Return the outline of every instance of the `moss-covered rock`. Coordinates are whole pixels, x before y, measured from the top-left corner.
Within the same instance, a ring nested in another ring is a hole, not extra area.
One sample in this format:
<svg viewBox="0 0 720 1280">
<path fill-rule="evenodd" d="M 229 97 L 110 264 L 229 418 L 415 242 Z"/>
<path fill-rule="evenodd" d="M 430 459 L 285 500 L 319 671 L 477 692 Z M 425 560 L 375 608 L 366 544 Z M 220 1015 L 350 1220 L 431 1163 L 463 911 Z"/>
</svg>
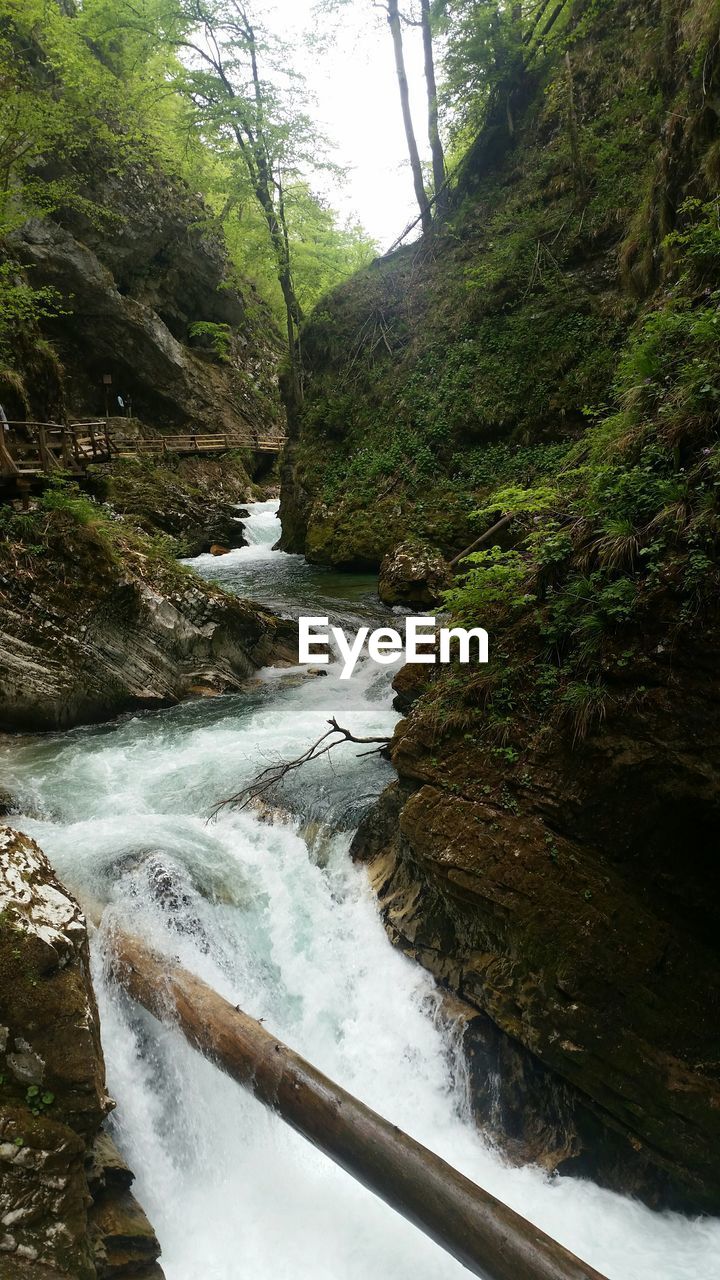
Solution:
<svg viewBox="0 0 720 1280">
<path fill-rule="evenodd" d="M 473 517 L 474 500 L 469 493 L 455 491 L 445 486 L 429 487 L 425 495 L 410 503 L 402 491 L 379 496 L 372 505 L 353 493 L 335 496 L 332 501 L 317 501 L 310 511 L 304 533 L 303 550 L 308 560 L 344 569 L 377 570 L 386 555 L 412 535 L 433 545 L 447 556 L 463 549 L 475 537 L 476 527 Z M 285 506 L 281 504 L 283 527 L 281 546 L 285 547 L 290 540 L 285 515 Z"/>
<path fill-rule="evenodd" d="M 248 471 L 252 458 L 231 452 L 218 458 L 167 458 L 161 461 L 139 458 L 115 462 L 108 466 L 94 468 L 89 479 L 89 490 L 96 499 L 110 505 L 114 511 L 149 535 L 166 535 L 172 539 L 172 548 L 176 555 L 190 557 L 207 552 L 214 542 L 233 548 L 246 544 L 238 503 L 253 500 L 257 491 Z"/>
<path fill-rule="evenodd" d="M 405 541 L 388 553 L 381 563 L 378 588 L 381 601 L 389 605 L 404 605 L 420 608 L 431 607 L 438 603 L 442 592 L 449 586 L 451 575 L 448 564 L 436 549 L 419 541 Z"/>
<path fill-rule="evenodd" d="M 176 564 L 166 545 L 141 535 L 136 528 L 83 497 L 54 490 L 28 517 L 5 510 L 6 540 L 0 545 L 0 597 L 3 607 L 0 671 L 0 724 L 6 729 L 50 729 L 106 719 L 130 709 L 171 704 L 195 693 L 222 692 L 239 688 L 248 676 L 280 654 L 292 660 L 296 639 L 292 628 L 258 607 L 225 593 Z"/>
<path fill-rule="evenodd" d="M 79 906 L 54 875 L 42 852 L 30 839 L 6 828 L 0 830 L 0 1222 L 0 1277 L 4 1280 L 61 1280 L 97 1280 L 101 1277 L 161 1279 L 158 1242 L 143 1212 L 128 1190 L 134 1178 L 100 1127 L 113 1104 L 107 1095 L 97 1009 L 90 979 L 87 929 Z M 113 1263 L 113 1251 L 121 1222 L 124 1226 L 126 1252 Z"/>
</svg>

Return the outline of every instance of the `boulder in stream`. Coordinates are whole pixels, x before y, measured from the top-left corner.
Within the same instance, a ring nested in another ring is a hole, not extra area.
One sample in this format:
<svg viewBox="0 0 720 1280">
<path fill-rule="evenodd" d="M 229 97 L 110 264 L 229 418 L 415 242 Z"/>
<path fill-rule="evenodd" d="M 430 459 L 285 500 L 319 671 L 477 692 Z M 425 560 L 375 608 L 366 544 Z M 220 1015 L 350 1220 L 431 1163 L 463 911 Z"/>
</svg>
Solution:
<svg viewBox="0 0 720 1280">
<path fill-rule="evenodd" d="M 378 590 L 381 599 L 385 604 L 424 608 L 433 606 L 439 602 L 442 593 L 450 584 L 450 571 L 446 561 L 437 549 L 422 541 L 405 541 L 397 546 L 384 557 L 380 567 Z"/>
</svg>

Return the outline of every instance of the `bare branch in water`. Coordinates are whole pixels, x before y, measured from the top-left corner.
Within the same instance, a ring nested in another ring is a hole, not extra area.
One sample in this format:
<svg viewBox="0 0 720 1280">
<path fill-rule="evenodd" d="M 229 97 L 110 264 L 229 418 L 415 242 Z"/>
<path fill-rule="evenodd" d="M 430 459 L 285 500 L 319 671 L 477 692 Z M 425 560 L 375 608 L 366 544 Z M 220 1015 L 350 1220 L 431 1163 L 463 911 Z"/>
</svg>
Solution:
<svg viewBox="0 0 720 1280">
<path fill-rule="evenodd" d="M 270 790 L 289 774 L 309 763 L 322 757 L 337 747 L 349 742 L 362 745 L 375 744 L 374 750 L 358 753 L 358 757 L 384 753 L 391 740 L 389 736 L 367 737 L 359 737 L 338 723 L 334 717 L 327 722 L 330 728 L 301 755 L 291 761 L 280 761 L 266 768 L 249 784 L 233 795 L 219 802 L 211 811 L 211 818 L 215 818 L 222 809 L 230 806 L 241 810 Z"/>
</svg>

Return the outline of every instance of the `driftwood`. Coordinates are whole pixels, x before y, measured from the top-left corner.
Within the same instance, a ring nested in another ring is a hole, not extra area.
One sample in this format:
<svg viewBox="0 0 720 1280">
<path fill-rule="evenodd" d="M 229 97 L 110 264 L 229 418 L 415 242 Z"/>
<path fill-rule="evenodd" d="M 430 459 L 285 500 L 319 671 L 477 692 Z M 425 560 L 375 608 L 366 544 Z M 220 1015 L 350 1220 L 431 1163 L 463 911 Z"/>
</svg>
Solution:
<svg viewBox="0 0 720 1280">
<path fill-rule="evenodd" d="M 116 932 L 112 938 L 113 974 L 133 998 L 159 1019 L 175 1023 L 193 1046 L 275 1112 L 325 1154 L 419 1228 L 472 1272 L 486 1280 L 605 1280 L 599 1274 L 537 1228 L 334 1083 L 270 1034 L 262 1025 L 231 1005 L 197 977 L 132 937 Z"/>
<path fill-rule="evenodd" d="M 454 557 L 449 563 L 450 567 L 454 567 L 478 547 L 488 541 L 490 537 L 499 532 L 508 525 L 509 525 L 514 518 L 515 513 L 510 513 L 505 515 L 494 524 L 468 547 L 463 551 Z"/>
<path fill-rule="evenodd" d="M 233 795 L 219 802 L 212 811 L 211 817 L 216 817 L 220 810 L 229 806 L 242 810 L 270 790 L 286 776 L 310 762 L 320 758 L 346 742 L 364 745 L 373 745 L 373 750 L 358 754 L 365 755 L 377 754 L 387 748 L 391 740 L 389 736 L 359 737 L 339 724 L 333 716 L 327 723 L 331 728 L 299 756 L 289 761 L 278 761 L 265 769 L 249 784 Z"/>
</svg>

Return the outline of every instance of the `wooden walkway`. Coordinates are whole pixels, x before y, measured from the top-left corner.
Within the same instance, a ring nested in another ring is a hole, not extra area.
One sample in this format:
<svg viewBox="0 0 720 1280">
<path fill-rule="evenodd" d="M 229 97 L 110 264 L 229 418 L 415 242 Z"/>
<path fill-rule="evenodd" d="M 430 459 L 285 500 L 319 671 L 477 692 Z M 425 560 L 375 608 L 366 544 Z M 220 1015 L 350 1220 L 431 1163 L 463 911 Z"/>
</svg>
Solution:
<svg viewBox="0 0 720 1280">
<path fill-rule="evenodd" d="M 157 436 L 149 439 L 131 437 L 109 427 L 106 420 L 68 424 L 29 422 L 0 423 L 0 479 L 7 485 L 22 487 L 36 478 L 56 473 L 84 474 L 89 466 L 108 463 L 121 458 L 205 455 L 219 454 L 236 449 L 247 449 L 257 453 L 280 454 L 286 440 L 281 435 L 221 434 L 193 433 Z"/>
</svg>

